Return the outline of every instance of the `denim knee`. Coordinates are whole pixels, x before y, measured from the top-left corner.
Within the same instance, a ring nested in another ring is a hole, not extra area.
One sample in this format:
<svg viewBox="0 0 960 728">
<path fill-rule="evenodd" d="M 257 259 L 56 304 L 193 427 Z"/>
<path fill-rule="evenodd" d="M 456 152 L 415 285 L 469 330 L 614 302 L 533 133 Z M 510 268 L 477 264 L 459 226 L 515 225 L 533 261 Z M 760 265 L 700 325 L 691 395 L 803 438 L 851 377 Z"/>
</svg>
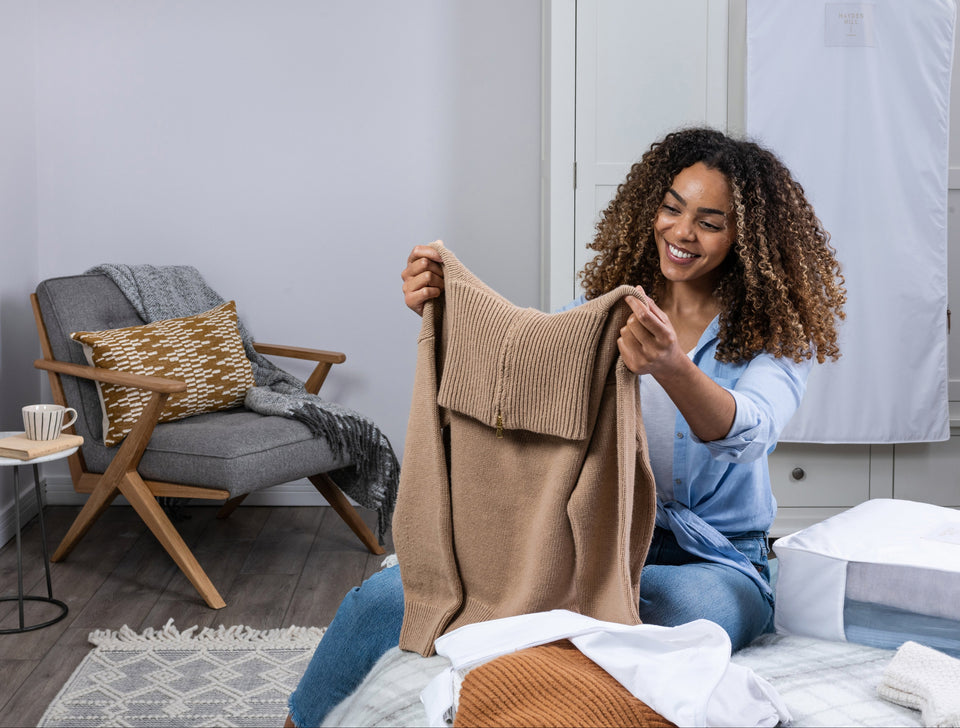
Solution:
<svg viewBox="0 0 960 728">
<path fill-rule="evenodd" d="M 339 621 L 359 628 L 368 626 L 371 621 L 386 621 L 389 625 L 402 620 L 404 605 L 403 591 L 399 567 L 395 566 L 376 572 L 359 586 L 352 589 L 345 596 L 332 623 L 331 628 Z M 377 630 L 377 637 L 386 637 L 389 630 Z"/>
<path fill-rule="evenodd" d="M 382 655 L 389 649 L 398 645 L 403 615 L 403 590 L 398 567 L 390 567 L 376 573 L 345 596 L 334 618 L 323 637 L 288 704 L 294 723 L 302 728 L 319 725 L 329 712 L 356 689 Z"/>
<path fill-rule="evenodd" d="M 675 626 L 699 619 L 706 619 L 717 624 L 727 632 L 734 651 L 743 647 L 764 632 L 772 617 L 772 606 L 752 580 L 734 568 L 709 562 L 695 562 L 682 565 L 648 565 L 642 570 L 639 611 L 642 622 L 666 626 Z"/>
</svg>

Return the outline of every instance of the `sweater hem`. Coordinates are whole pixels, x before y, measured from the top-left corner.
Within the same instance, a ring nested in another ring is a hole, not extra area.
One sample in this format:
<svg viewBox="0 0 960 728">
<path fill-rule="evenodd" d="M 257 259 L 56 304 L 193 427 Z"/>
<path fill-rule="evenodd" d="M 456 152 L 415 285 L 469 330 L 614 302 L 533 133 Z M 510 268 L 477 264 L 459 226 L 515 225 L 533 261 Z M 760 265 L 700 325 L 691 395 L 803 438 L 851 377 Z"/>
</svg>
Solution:
<svg viewBox="0 0 960 728">
<path fill-rule="evenodd" d="M 450 623 L 451 619 L 457 610 L 456 606 L 445 608 L 434 603 L 428 603 L 415 600 L 405 599 L 404 616 L 401 628 L 399 643 L 400 649 L 418 653 L 427 658 L 435 653 L 435 641 L 443 632 L 446 625 Z"/>
</svg>

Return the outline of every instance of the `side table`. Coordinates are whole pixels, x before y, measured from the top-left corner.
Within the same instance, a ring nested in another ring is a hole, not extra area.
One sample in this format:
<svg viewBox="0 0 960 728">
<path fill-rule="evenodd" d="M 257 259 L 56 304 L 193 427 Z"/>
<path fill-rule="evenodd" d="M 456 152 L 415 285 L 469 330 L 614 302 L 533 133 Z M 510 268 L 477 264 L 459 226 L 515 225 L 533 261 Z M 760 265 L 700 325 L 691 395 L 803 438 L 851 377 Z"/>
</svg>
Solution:
<svg viewBox="0 0 960 728">
<path fill-rule="evenodd" d="M 64 602 L 53 598 L 49 561 L 43 517 L 43 504 L 41 494 L 38 464 L 67 457 L 75 452 L 79 448 L 73 447 L 55 453 L 27 460 L 5 457 L 0 456 L 0 466 L 13 466 L 14 472 L 15 521 L 18 577 L 18 595 L 0 597 L 0 602 L 17 601 L 19 605 L 19 628 L 1 629 L 0 634 L 20 633 L 49 626 L 61 620 L 67 615 L 68 607 Z M 19 468 L 25 465 L 32 465 L 38 509 L 38 518 L 40 523 L 42 552 L 46 576 L 47 597 L 24 595 L 23 573 L 21 545 L 20 498 Z M 53 618 L 43 622 L 31 625 L 25 625 L 24 608 L 24 601 L 36 601 L 45 602 L 55 605 L 59 608 L 59 614 Z M 17 432 L 1 432 L 0 438 L 21 434 Z"/>
</svg>

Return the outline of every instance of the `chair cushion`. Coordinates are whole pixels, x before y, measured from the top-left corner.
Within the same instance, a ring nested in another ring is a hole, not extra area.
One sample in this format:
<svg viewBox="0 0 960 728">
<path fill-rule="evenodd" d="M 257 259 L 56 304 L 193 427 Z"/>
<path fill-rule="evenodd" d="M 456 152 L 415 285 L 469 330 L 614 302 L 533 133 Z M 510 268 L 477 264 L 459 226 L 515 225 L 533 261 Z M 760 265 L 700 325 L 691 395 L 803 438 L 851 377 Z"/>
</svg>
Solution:
<svg viewBox="0 0 960 728">
<path fill-rule="evenodd" d="M 246 390 L 255 385 L 251 364 L 246 356 L 238 328 L 235 303 L 231 301 L 197 315 L 153 322 L 148 324 L 101 331 L 72 332 L 72 338 L 82 343 L 90 364 L 103 368 L 132 373 L 167 377 L 187 382 L 187 391 L 168 396 L 159 418 L 159 422 L 168 422 L 197 414 L 235 407 L 242 403 Z M 149 401 L 152 393 L 141 389 L 98 383 L 103 414 L 103 441 L 108 447 L 117 444 L 131 430 Z"/>
<path fill-rule="evenodd" d="M 226 489 L 234 496 L 344 467 L 350 464 L 348 457 L 335 457 L 325 439 L 315 437 L 304 423 L 289 418 L 261 415 L 242 408 L 197 415 L 179 421 L 157 425 L 137 470 L 144 479 Z M 102 472 L 110 461 L 92 463 L 88 457 L 87 464 L 91 469 Z"/>
</svg>

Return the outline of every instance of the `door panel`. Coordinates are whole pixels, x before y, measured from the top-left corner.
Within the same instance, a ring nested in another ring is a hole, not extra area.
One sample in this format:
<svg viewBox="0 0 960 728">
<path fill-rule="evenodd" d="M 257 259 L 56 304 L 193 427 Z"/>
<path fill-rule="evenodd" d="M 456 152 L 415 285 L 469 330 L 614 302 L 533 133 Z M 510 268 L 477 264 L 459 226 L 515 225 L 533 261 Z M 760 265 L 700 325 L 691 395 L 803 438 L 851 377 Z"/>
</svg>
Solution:
<svg viewBox="0 0 960 728">
<path fill-rule="evenodd" d="M 671 130 L 682 126 L 707 124 L 724 130 L 726 122 L 727 74 L 727 0 L 678 0 L 670 3 L 648 0 L 578 0 L 576 6 L 576 120 L 575 143 L 576 176 L 573 278 L 594 253 L 586 248 L 595 235 L 596 222 L 631 166 L 654 141 Z"/>
</svg>

